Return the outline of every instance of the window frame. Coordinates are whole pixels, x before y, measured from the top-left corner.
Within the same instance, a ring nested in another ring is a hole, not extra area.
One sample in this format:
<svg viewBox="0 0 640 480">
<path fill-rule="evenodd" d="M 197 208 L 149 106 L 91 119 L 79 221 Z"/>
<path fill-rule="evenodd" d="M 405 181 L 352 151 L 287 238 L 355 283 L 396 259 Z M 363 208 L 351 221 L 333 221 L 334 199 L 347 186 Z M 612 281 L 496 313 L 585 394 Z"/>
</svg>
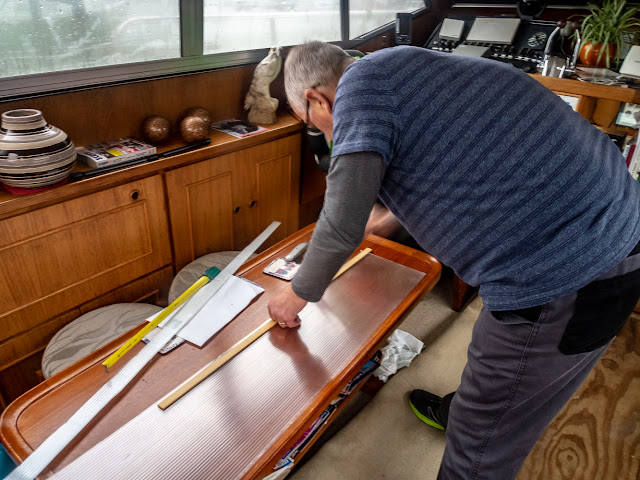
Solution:
<svg viewBox="0 0 640 480">
<path fill-rule="evenodd" d="M 0 102 L 5 102 L 128 83 L 133 83 L 182 75 L 218 70 L 224 68 L 238 67 L 257 64 L 268 54 L 269 48 L 204 55 L 204 0 L 180 0 L 180 22 L 181 58 L 158 60 L 88 68 L 0 78 Z M 342 41 L 330 42 L 348 50 L 393 28 L 395 22 L 390 22 L 354 39 L 349 39 L 349 0 L 340 0 L 341 29 Z M 431 10 L 429 0 L 424 0 L 425 6 L 412 13 L 413 19 Z"/>
</svg>

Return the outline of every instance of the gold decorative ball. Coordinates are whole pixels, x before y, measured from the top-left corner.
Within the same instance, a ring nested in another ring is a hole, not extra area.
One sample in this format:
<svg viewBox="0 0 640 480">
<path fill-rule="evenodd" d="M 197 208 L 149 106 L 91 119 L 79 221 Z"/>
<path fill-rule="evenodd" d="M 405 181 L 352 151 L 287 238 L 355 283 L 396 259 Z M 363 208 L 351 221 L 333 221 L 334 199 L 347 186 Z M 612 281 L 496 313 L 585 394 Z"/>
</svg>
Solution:
<svg viewBox="0 0 640 480">
<path fill-rule="evenodd" d="M 183 113 L 182 118 L 193 116 L 201 117 L 209 126 L 211 123 L 211 116 L 208 110 L 203 107 L 196 106 L 187 109 Z"/>
<path fill-rule="evenodd" d="M 163 142 L 167 140 L 171 132 L 171 124 L 169 120 L 161 116 L 153 115 L 144 119 L 142 126 L 142 132 L 145 138 L 150 142 L 154 144 Z"/>
<path fill-rule="evenodd" d="M 209 123 L 205 122 L 201 117 L 195 116 L 190 116 L 183 119 L 180 123 L 180 132 L 182 137 L 188 144 L 206 138 L 209 132 Z"/>
</svg>

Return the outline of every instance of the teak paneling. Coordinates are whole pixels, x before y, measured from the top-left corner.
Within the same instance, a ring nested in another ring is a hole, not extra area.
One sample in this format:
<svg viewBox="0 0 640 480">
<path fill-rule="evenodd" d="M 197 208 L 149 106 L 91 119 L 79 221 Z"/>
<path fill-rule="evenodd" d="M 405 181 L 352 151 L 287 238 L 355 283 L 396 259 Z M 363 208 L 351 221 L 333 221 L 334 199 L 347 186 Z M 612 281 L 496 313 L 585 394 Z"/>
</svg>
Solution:
<svg viewBox="0 0 640 480">
<path fill-rule="evenodd" d="M 239 171 L 237 176 L 238 186 L 242 185 L 243 197 L 240 205 L 246 215 L 238 217 L 235 226 L 236 248 L 243 248 L 258 234 L 274 221 L 278 221 L 282 224 L 261 247 L 263 249 L 272 245 L 292 234 L 298 230 L 299 187 L 300 169 L 300 138 L 296 135 L 249 150 L 238 152 Z"/>
<path fill-rule="evenodd" d="M 142 120 L 149 115 L 161 115 L 171 121 L 175 131 L 176 122 L 184 109 L 194 106 L 202 106 L 209 110 L 214 120 L 236 117 L 243 111 L 244 95 L 249 88 L 254 68 L 250 66 L 174 77 L 87 90 L 24 100 L 0 103 L 0 112 L 20 108 L 34 108 L 42 111 L 47 122 L 65 131 L 77 146 L 85 145 L 126 136 L 140 137 Z"/>
<path fill-rule="evenodd" d="M 37 384 L 42 353 L 49 341 L 60 328 L 89 310 L 112 302 L 159 297 L 155 292 L 168 288 L 173 272 L 163 183 L 159 174 L 147 178 L 41 208 L 0 221 L 0 291 L 4 292 L 0 305 L 0 392 L 3 402 L 8 402 Z M 166 271 L 160 277 L 144 280 L 134 292 L 116 289 L 164 267 Z"/>
<path fill-rule="evenodd" d="M 62 315 L 45 322 L 28 331 L 13 337 L 6 341 L 0 343 L 0 372 L 14 365 L 19 363 L 28 357 L 45 349 L 50 339 L 54 336 L 57 331 L 70 322 L 81 315 L 80 309 L 75 308 Z"/>
<path fill-rule="evenodd" d="M 188 152 L 100 175 L 95 177 L 71 182 L 61 187 L 29 195 L 13 195 L 0 188 L 0 220 L 6 218 L 30 212 L 35 209 L 44 207 L 127 183 L 212 158 L 249 148 L 298 133 L 302 127 L 300 120 L 286 112 L 281 112 L 278 116 L 276 123 L 268 126 L 268 131 L 242 138 L 237 138 L 224 133 L 212 130 L 210 133 L 211 145 Z M 157 148 L 162 152 L 172 148 L 180 147 L 186 144 L 182 141 L 177 140 Z M 79 171 L 88 168 L 79 163 L 76 167 Z M 296 148 L 300 151 L 300 145 Z"/>
<path fill-rule="evenodd" d="M 37 373 L 41 368 L 42 351 L 38 351 L 23 359 L 18 363 L 12 365 L 4 370 L 0 371 L 0 393 L 3 403 L 9 404 L 12 401 L 17 398 L 25 392 L 37 385 L 41 381 L 40 377 Z"/>
<path fill-rule="evenodd" d="M 167 297 L 168 293 L 168 289 L 174 277 L 174 271 L 172 266 L 168 266 L 148 275 L 115 289 L 108 293 L 87 302 L 79 306 L 80 312 L 83 314 L 101 307 L 121 302 L 133 303 L 136 302 L 160 305 Z"/>
<path fill-rule="evenodd" d="M 0 315 L 0 341 L 33 327 L 50 318 L 132 280 L 171 263 L 171 255 L 162 181 L 158 175 L 150 178 L 42 209 L 0 222 L 0 263 L 3 267 L 0 277 L 0 290 L 5 292 Z"/>
<path fill-rule="evenodd" d="M 236 154 L 227 154 L 192 165 L 167 172 L 166 177 L 167 196 L 169 200 L 170 221 L 174 245 L 174 257 L 177 271 L 198 256 L 214 251 L 234 250 L 233 223 L 233 210 L 235 202 L 233 184 L 233 163 Z"/>
</svg>

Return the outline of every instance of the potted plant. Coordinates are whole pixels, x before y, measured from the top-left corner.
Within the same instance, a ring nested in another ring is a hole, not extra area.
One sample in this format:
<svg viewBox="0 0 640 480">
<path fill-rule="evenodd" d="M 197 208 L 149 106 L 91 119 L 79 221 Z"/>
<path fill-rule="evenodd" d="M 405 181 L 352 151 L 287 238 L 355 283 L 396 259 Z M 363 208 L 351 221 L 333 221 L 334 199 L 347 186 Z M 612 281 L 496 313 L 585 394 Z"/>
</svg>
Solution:
<svg viewBox="0 0 640 480">
<path fill-rule="evenodd" d="M 586 65 L 609 68 L 613 57 L 618 65 L 620 59 L 620 54 L 626 39 L 631 44 L 635 43 L 640 22 L 635 16 L 637 9 L 626 6 L 626 0 L 603 0 L 602 5 L 590 4 L 588 6 L 590 13 L 581 16 L 581 33 L 582 46 L 580 52 L 580 61 Z"/>
</svg>

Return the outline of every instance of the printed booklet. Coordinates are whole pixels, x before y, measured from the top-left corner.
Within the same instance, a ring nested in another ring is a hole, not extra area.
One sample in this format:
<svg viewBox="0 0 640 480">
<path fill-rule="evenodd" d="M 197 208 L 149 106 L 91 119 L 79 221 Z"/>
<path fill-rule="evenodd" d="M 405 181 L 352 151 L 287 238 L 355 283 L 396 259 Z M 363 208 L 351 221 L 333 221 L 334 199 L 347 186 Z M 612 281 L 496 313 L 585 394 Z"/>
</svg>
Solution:
<svg viewBox="0 0 640 480">
<path fill-rule="evenodd" d="M 156 153 L 156 147 L 136 139 L 127 137 L 120 139 L 84 147 L 77 148 L 78 158 L 90 167 L 97 168 L 121 163 L 152 155 Z"/>
<path fill-rule="evenodd" d="M 219 122 L 213 123 L 210 128 L 229 134 L 236 137 L 241 138 L 263 132 L 268 130 L 267 128 L 259 126 L 249 122 L 235 119 L 230 119 Z"/>
</svg>

